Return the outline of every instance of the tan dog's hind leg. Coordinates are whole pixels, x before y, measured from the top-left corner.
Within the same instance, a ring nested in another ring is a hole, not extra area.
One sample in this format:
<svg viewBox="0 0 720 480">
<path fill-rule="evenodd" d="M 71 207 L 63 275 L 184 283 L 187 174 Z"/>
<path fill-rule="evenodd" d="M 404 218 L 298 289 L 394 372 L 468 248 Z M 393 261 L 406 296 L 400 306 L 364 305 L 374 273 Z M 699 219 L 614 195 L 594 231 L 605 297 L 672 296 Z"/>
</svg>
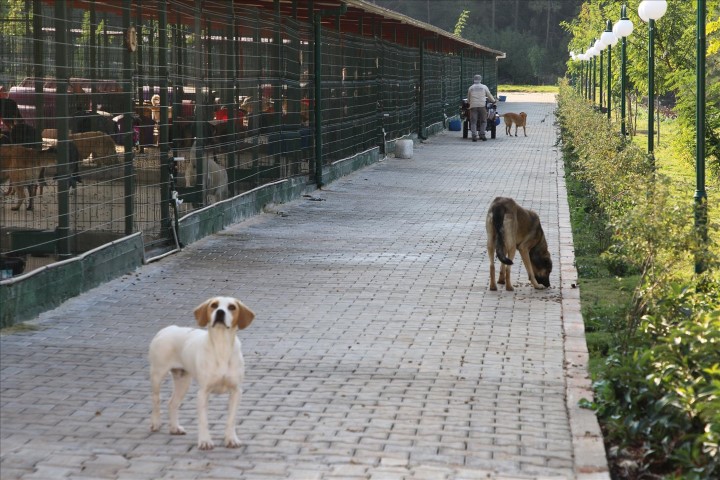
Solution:
<svg viewBox="0 0 720 480">
<path fill-rule="evenodd" d="M 514 238 L 508 238 L 507 233 L 504 238 L 505 242 L 505 254 L 509 260 L 513 261 L 516 253 L 516 247 Z M 511 280 L 511 265 L 507 265 L 503 264 L 504 270 L 501 269 L 501 277 L 503 277 L 503 271 L 504 273 L 504 282 L 506 291 L 514 291 Z M 504 220 L 504 232 L 516 232 L 516 225 L 514 220 L 510 216 L 506 216 Z"/>
<path fill-rule="evenodd" d="M 530 281 L 532 285 L 535 289 L 543 289 L 546 288 L 542 285 L 538 284 L 535 278 L 534 272 L 533 272 L 528 250 L 524 248 L 521 248 L 520 251 L 523 263 L 525 267 Z"/>
<path fill-rule="evenodd" d="M 489 290 L 496 291 L 497 287 L 495 277 L 496 273 L 495 264 L 495 249 L 494 245 L 495 239 L 493 234 L 488 237 L 488 243 L 487 247 L 490 264 L 490 285 Z M 504 265 L 501 262 L 501 275 L 500 280 L 502 280 L 502 269 Z"/>
<path fill-rule="evenodd" d="M 505 280 L 504 282 L 506 291 L 514 291 L 514 287 L 512 286 L 511 279 L 511 269 L 509 265 L 503 265 L 504 269 L 504 274 Z M 501 270 L 501 276 L 503 272 Z"/>
</svg>

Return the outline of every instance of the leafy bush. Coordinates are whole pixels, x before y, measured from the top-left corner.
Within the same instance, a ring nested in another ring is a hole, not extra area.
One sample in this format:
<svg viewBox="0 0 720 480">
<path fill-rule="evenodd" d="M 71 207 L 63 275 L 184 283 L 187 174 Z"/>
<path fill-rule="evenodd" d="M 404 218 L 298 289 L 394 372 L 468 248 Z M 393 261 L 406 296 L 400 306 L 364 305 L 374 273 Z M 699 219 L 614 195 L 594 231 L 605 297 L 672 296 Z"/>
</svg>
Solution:
<svg viewBox="0 0 720 480">
<path fill-rule="evenodd" d="M 720 478 L 720 284 L 717 273 L 716 246 L 702 244 L 693 227 L 693 202 L 675 194 L 679 182 L 655 170 L 652 160 L 642 150 L 621 138 L 604 115 L 597 114 L 587 102 L 565 84 L 560 89 L 557 114 L 566 161 L 572 163 L 569 175 L 586 185 L 593 197 L 590 210 L 600 212 L 612 231 L 612 241 L 603 256 L 607 266 L 618 274 L 636 268 L 641 274 L 641 280 L 634 294 L 634 305 L 625 327 L 622 342 L 606 347 L 597 342 L 600 352 L 610 352 L 595 383 L 596 398 L 593 404 L 606 434 L 606 440 L 616 453 L 616 473 L 627 478 L 660 475 L 667 478 L 698 479 Z M 703 275 L 691 275 L 694 258 L 701 258 L 709 268 Z M 717 225 L 710 224 L 710 239 L 718 238 Z"/>
<path fill-rule="evenodd" d="M 655 314 L 645 316 L 641 323 L 642 337 L 636 338 L 625 354 L 617 352 L 608 357 L 603 378 L 595 382 L 595 408 L 610 442 L 618 446 L 622 457 L 636 461 L 648 472 L 685 479 L 712 479 L 720 475 L 720 356 L 720 287 L 716 284 L 673 286 L 673 296 L 667 297 L 664 303 Z M 677 312 L 686 312 L 678 317 Z"/>
</svg>

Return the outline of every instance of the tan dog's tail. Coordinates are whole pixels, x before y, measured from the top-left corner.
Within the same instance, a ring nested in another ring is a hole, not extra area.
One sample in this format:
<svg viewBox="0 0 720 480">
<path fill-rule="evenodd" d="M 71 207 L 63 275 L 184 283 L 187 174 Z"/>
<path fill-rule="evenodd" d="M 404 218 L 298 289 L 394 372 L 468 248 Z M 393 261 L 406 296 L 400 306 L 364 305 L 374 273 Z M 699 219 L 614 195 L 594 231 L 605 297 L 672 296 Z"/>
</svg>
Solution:
<svg viewBox="0 0 720 480">
<path fill-rule="evenodd" d="M 505 250 L 504 227 L 505 208 L 500 205 L 493 206 L 492 215 L 492 220 L 496 235 L 496 242 L 495 248 L 497 257 L 500 262 L 507 265 L 513 265 L 513 262 L 506 255 Z"/>
</svg>

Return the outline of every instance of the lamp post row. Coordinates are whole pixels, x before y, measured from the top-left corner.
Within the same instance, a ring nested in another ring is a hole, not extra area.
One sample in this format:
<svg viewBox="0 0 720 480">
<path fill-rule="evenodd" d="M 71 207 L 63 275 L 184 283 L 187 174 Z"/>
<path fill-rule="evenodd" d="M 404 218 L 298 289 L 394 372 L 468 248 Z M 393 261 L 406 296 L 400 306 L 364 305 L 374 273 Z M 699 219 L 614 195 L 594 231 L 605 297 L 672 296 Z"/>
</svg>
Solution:
<svg viewBox="0 0 720 480">
<path fill-rule="evenodd" d="M 626 123 L 626 99 L 625 95 L 627 82 L 626 59 L 627 38 L 633 31 L 633 23 L 628 19 L 626 5 L 622 4 L 619 21 L 612 25 L 611 21 L 607 19 L 606 28 L 599 40 L 594 40 L 586 52 L 578 54 L 570 52 L 573 60 L 587 61 L 588 71 L 580 85 L 585 84 L 584 98 L 595 103 L 595 57 L 600 55 L 601 81 L 601 98 L 600 103 L 602 108 L 602 51 L 608 47 L 607 108 L 608 121 L 611 117 L 611 93 L 612 77 L 611 72 L 612 46 L 621 40 L 621 70 L 620 74 L 621 92 L 621 134 L 624 138 L 627 134 Z M 705 104 L 706 0 L 697 0 L 696 51 L 696 189 L 694 197 L 695 205 L 695 227 L 704 245 L 708 240 L 707 221 L 707 194 L 705 188 Z M 638 13 L 641 19 L 648 23 L 648 139 L 647 150 L 654 167 L 654 108 L 655 99 L 654 56 L 655 22 L 667 12 L 667 0 L 643 0 L 638 7 Z M 702 273 L 706 268 L 702 253 L 698 253 L 695 262 L 695 273 Z M 580 72 L 585 72 L 585 62 Z"/>
</svg>

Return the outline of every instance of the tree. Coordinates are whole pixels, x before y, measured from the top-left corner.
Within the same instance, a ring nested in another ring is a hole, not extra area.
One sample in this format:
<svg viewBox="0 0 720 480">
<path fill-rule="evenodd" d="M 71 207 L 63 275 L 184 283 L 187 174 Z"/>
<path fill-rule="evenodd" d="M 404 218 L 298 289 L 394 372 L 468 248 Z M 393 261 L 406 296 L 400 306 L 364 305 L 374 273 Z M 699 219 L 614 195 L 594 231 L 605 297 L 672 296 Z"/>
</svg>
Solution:
<svg viewBox="0 0 720 480">
<path fill-rule="evenodd" d="M 676 150 L 677 154 L 691 162 L 694 153 L 695 103 L 695 46 L 697 2 L 668 2 L 668 12 L 656 23 L 655 46 L 656 65 L 655 72 L 655 86 L 659 95 L 669 94 L 676 99 L 675 109 L 680 119 L 679 126 L 682 130 Z M 720 173 L 720 85 L 718 81 L 720 57 L 720 0 L 707 0 L 708 20 L 706 31 L 708 38 L 707 64 L 708 78 L 717 81 L 707 81 L 706 117 L 707 147 L 710 168 Z M 579 15 L 571 21 L 562 24 L 572 36 L 568 49 L 578 52 L 586 51 L 594 37 L 598 36 L 604 29 L 606 19 L 617 19 L 623 0 L 586 0 L 583 4 Z M 628 39 L 627 57 L 627 68 L 630 87 L 641 94 L 648 91 L 648 25 L 637 17 L 637 6 L 640 0 L 636 0 L 628 4 L 628 14 L 635 26 L 633 33 Z M 613 71 L 619 72 L 620 57 L 613 55 Z"/>
<path fill-rule="evenodd" d="M 467 21 L 470 11 L 468 10 L 463 10 L 459 17 L 453 32 L 454 34 L 461 37 L 464 29 L 467 23 Z"/>
<path fill-rule="evenodd" d="M 428 21 L 428 5 L 430 9 L 429 19 L 432 24 L 447 31 L 455 31 L 460 26 L 463 38 L 506 53 L 507 57 L 498 63 L 498 73 L 502 81 L 537 83 L 554 83 L 565 71 L 565 46 L 571 37 L 559 26 L 559 20 L 572 18 L 579 12 L 579 3 L 575 1 L 553 0 L 504 0 L 435 0 L 431 2 L 412 0 L 375 0 L 376 4 L 422 21 Z M 459 20 L 464 11 L 470 12 L 464 18 L 464 27 Z M 529 62 L 530 54 L 534 60 Z"/>
</svg>

